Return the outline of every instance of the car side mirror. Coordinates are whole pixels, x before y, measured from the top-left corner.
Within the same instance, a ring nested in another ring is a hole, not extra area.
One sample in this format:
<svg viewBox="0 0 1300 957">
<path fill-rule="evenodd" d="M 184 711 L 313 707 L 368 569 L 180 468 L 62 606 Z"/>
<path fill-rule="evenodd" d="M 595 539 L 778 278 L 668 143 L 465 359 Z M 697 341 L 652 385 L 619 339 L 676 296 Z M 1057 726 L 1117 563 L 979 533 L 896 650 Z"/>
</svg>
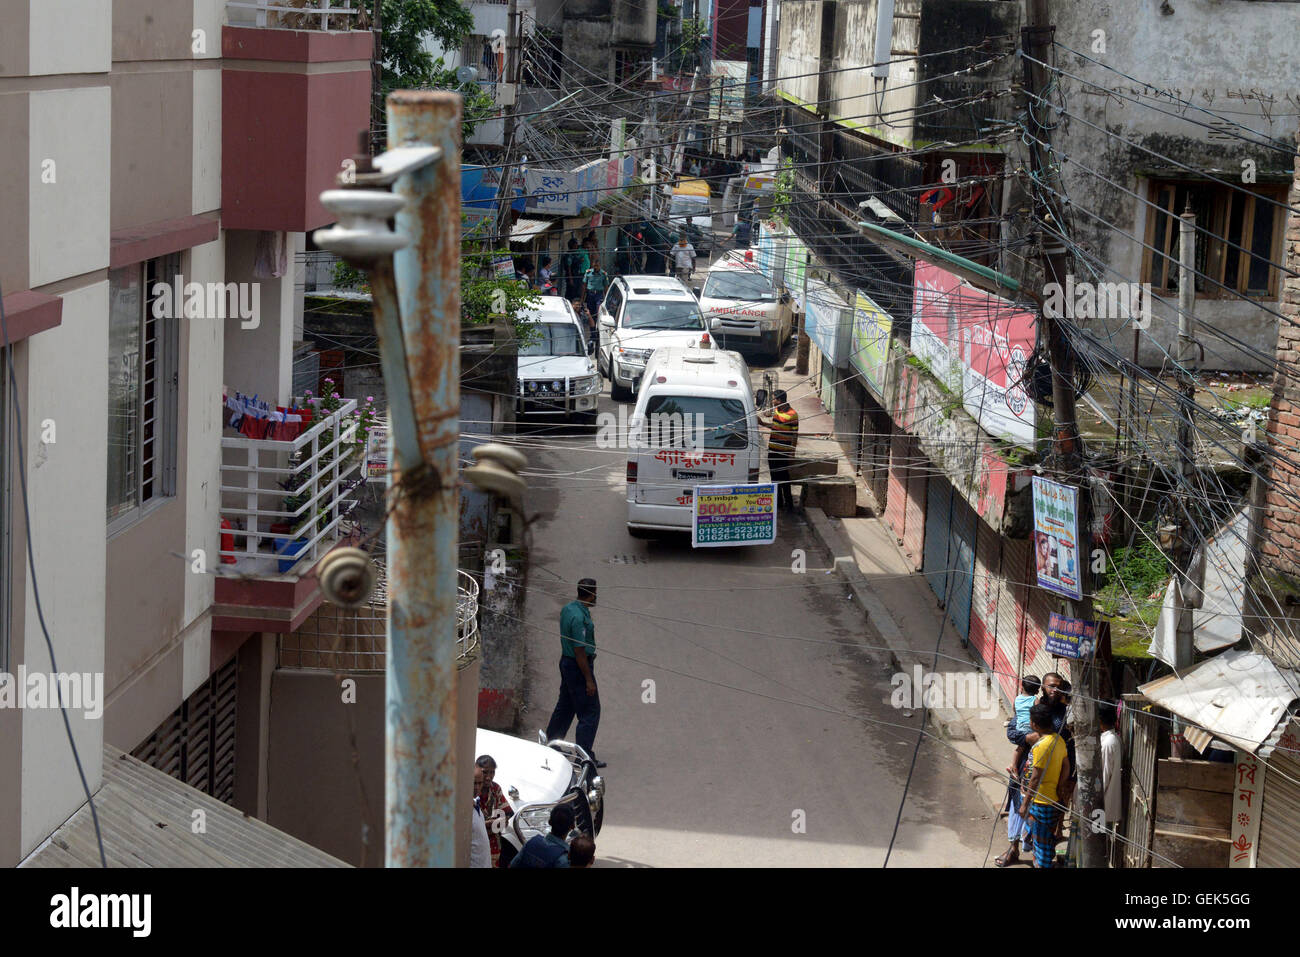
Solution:
<svg viewBox="0 0 1300 957">
<path fill-rule="evenodd" d="M 764 389 L 758 389 L 754 395 L 754 400 L 756 409 L 761 410 L 766 409 L 768 402 L 768 390 Z"/>
<path fill-rule="evenodd" d="M 596 347 L 596 343 L 594 339 L 587 339 L 587 354 L 590 356 L 595 354 Z"/>
<path fill-rule="evenodd" d="M 791 302 L 791 298 L 790 293 L 786 292 L 782 294 L 780 300 L 781 304 L 788 304 Z"/>
</svg>

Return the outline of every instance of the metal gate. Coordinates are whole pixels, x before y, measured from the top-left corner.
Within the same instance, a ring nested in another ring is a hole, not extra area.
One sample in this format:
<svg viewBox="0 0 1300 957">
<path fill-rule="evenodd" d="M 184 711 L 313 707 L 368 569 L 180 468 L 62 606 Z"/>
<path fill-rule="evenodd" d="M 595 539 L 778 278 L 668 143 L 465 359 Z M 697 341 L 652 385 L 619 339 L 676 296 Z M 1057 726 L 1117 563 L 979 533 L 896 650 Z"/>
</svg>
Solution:
<svg viewBox="0 0 1300 957">
<path fill-rule="evenodd" d="M 1256 867 L 1300 867 L 1300 762 L 1300 756 L 1294 749 L 1300 746 L 1300 724 L 1293 718 L 1278 744 L 1268 756 L 1263 783 L 1263 798 L 1260 811 Z"/>
<path fill-rule="evenodd" d="M 969 637 L 975 563 L 976 539 L 979 520 L 974 510 L 960 494 L 952 489 L 952 521 L 949 538 L 948 565 L 952 571 L 947 596 L 947 606 L 949 618 L 964 642 Z"/>
<path fill-rule="evenodd" d="M 1143 695 L 1125 695 L 1123 717 L 1123 751 L 1129 758 L 1129 779 L 1127 808 L 1124 813 L 1124 831 L 1123 866 L 1127 868 L 1149 868 L 1154 826 L 1154 806 L 1156 791 L 1157 754 L 1161 721 L 1154 713 L 1140 710 L 1147 700 Z"/>
<path fill-rule="evenodd" d="M 946 602 L 950 546 L 949 542 L 953 507 L 953 491 L 947 480 L 940 476 L 930 476 L 928 483 L 925 511 L 925 535 L 923 553 L 923 571 L 932 589 L 936 594 L 941 605 Z"/>
</svg>

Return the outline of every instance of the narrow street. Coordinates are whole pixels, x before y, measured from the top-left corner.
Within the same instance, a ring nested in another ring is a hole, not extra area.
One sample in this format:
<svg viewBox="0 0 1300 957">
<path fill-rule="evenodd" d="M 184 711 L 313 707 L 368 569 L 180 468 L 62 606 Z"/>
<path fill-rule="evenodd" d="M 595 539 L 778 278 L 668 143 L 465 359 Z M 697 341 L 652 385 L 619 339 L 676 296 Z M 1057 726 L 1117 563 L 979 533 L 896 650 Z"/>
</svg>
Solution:
<svg viewBox="0 0 1300 957">
<path fill-rule="evenodd" d="M 883 651 L 863 647 L 862 615 L 838 580 L 830 577 L 807 525 L 784 523 L 773 546 L 691 550 L 688 536 L 671 542 L 632 539 L 625 529 L 624 451 L 596 448 L 594 433 L 580 426 L 524 426 L 518 446 L 530 456 L 533 547 L 527 610 L 529 697 L 522 730 L 529 737 L 545 726 L 558 690 L 558 616 L 580 577 L 595 577 L 601 587 L 595 617 L 602 718 L 596 743 L 608 785 L 608 814 L 599 841 L 598 866 L 879 866 L 883 860 L 916 740 L 917 716 L 889 706 L 891 668 Z M 927 739 L 922 746 L 890 866 L 981 866 L 993 824 L 986 808 L 946 747 Z M 805 574 L 790 569 L 799 548 L 807 555 Z M 618 409 L 605 393 L 601 409 Z"/>
</svg>

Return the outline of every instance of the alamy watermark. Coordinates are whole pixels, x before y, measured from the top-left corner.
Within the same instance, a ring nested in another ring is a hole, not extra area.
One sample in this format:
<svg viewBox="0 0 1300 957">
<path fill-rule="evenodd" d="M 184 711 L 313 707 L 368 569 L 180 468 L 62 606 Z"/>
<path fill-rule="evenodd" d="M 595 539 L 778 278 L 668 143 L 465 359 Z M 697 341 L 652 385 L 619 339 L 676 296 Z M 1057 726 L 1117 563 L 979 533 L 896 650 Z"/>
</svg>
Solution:
<svg viewBox="0 0 1300 957">
<path fill-rule="evenodd" d="M 985 676 L 976 672 L 925 672 L 919 663 L 910 672 L 896 672 L 891 679 L 893 690 L 890 697 L 890 705 L 896 709 L 948 708 L 977 711 L 982 718 L 996 718 L 1000 712 L 998 697 Z"/>
<path fill-rule="evenodd" d="M 61 673 L 28 672 L 26 665 L 19 665 L 16 674 L 0 671 L 0 708 L 35 709 L 56 709 L 60 707 L 76 711 L 83 711 L 87 719 L 96 720 L 102 717 L 104 700 L 103 688 L 104 678 L 103 673 Z"/>
<path fill-rule="evenodd" d="M 1073 275 L 1067 275 L 1065 284 L 1047 283 L 1044 287 L 1044 311 L 1052 318 L 1087 319 L 1120 319 L 1132 321 L 1134 329 L 1148 329 L 1151 321 L 1152 290 L 1149 283 L 1140 283 L 1075 281 Z"/>
<path fill-rule="evenodd" d="M 257 329 L 260 325 L 260 283 L 252 282 L 229 283 L 213 282 L 185 282 L 184 275 L 176 274 L 171 284 L 161 281 L 155 282 L 150 291 L 152 298 L 152 314 L 154 318 L 220 319 L 239 318 L 241 329 Z"/>
<path fill-rule="evenodd" d="M 676 448 L 695 450 L 704 449 L 707 437 L 713 430 L 706 425 L 703 416 L 695 413 L 651 413 L 640 418 L 630 416 L 626 406 L 620 406 L 617 412 L 604 412 L 597 415 L 596 447 L 603 449 L 643 449 Z"/>
</svg>

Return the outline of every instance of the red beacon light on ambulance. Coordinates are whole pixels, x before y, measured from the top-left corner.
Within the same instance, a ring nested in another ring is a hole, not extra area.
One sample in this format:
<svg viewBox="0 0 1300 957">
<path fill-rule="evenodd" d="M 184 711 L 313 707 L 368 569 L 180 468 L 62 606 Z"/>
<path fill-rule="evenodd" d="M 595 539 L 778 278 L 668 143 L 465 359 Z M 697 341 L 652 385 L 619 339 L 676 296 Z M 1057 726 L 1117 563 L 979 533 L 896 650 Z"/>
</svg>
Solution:
<svg viewBox="0 0 1300 957">
<path fill-rule="evenodd" d="M 704 349 L 710 349 L 712 346 L 709 334 L 707 332 L 702 334 L 699 344 L 699 348 Z"/>
</svg>

